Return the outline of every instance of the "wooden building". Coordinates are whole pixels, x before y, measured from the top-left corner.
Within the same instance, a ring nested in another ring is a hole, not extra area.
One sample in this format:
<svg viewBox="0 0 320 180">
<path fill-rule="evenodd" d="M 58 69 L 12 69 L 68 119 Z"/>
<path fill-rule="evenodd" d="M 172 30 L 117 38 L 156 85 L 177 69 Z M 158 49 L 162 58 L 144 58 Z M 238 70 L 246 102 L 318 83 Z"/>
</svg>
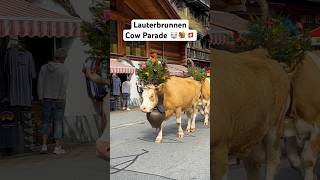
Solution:
<svg viewBox="0 0 320 180">
<path fill-rule="evenodd" d="M 111 0 L 111 58 L 116 59 L 121 57 L 125 57 L 131 60 L 137 61 L 141 61 L 146 60 L 146 55 L 151 51 L 156 51 L 159 55 L 163 56 L 167 59 L 169 64 L 186 64 L 187 55 L 187 42 L 153 42 L 155 41 L 147 42 L 126 42 L 122 40 L 123 34 L 123 30 L 130 28 L 132 19 L 180 19 L 180 17 L 167 0 Z"/>
</svg>

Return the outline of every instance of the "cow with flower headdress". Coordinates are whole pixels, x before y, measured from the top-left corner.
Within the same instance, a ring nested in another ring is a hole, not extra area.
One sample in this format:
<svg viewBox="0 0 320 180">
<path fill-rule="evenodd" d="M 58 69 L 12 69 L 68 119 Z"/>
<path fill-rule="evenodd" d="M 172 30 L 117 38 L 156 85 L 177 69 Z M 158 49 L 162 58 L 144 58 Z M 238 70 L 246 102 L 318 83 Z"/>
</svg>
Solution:
<svg viewBox="0 0 320 180">
<path fill-rule="evenodd" d="M 156 138 L 155 142 L 159 144 L 162 140 L 162 131 L 166 122 L 174 113 L 176 116 L 176 121 L 178 129 L 178 137 L 181 139 L 185 136 L 181 124 L 183 112 L 186 112 L 188 120 L 187 129 L 188 132 L 193 132 L 195 129 L 195 120 L 197 112 L 197 107 L 201 92 L 201 83 L 192 77 L 185 78 L 172 76 L 169 76 L 169 72 L 164 59 L 162 58 L 158 58 L 156 54 L 153 54 L 149 60 L 143 63 L 137 72 L 140 79 L 141 79 L 145 82 L 143 94 L 142 95 L 143 101 L 140 107 L 141 111 L 147 114 L 147 118 L 152 126 L 155 128 L 159 128 L 159 132 Z"/>
</svg>

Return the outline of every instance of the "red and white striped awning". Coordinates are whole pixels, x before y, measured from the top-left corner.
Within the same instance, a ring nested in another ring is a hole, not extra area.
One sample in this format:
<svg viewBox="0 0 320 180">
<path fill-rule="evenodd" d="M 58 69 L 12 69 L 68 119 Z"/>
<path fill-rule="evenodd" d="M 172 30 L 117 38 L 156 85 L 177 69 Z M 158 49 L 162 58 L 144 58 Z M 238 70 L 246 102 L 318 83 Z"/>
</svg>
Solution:
<svg viewBox="0 0 320 180">
<path fill-rule="evenodd" d="M 181 65 L 173 64 L 167 64 L 167 66 L 169 69 L 170 75 L 177 76 L 182 76 L 186 75 L 187 71 L 187 68 Z"/>
<path fill-rule="evenodd" d="M 116 59 L 110 59 L 110 73 L 113 74 L 113 73 L 118 74 L 134 74 L 135 72 L 135 67 L 129 66 L 124 64 L 120 62 Z"/>
<path fill-rule="evenodd" d="M 22 37 L 26 36 L 31 37 L 45 37 L 43 36 L 52 37 L 79 37 L 81 34 L 81 19 L 72 16 L 64 15 L 51 11 L 41 8 L 29 2 L 22 0 L 0 0 L 0 37 L 9 36 L 18 36 Z"/>
</svg>

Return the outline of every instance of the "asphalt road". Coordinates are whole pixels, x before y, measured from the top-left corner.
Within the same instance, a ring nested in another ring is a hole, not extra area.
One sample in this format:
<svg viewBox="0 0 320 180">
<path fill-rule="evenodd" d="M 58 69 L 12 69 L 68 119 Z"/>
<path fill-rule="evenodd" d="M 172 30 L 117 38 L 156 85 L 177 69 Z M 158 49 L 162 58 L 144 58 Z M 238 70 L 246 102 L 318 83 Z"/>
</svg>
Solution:
<svg viewBox="0 0 320 180">
<path fill-rule="evenodd" d="M 193 179 L 202 180 L 210 180 L 210 149 L 209 145 L 210 139 L 210 129 L 204 128 L 203 124 L 202 117 L 198 116 L 196 123 L 196 132 L 189 134 L 181 141 L 177 138 L 177 131 L 175 119 L 170 119 L 167 124 L 163 132 L 163 144 L 155 144 L 154 142 L 156 135 L 155 130 L 152 129 L 144 114 L 138 111 L 121 111 L 117 112 L 111 112 L 111 176 L 111 180 L 123 180 L 121 179 L 132 180 L 174 179 L 185 180 Z M 289 164 L 285 157 L 281 161 L 275 180 L 301 180 L 297 172 L 289 166 Z M 228 176 L 228 180 L 246 180 L 246 175 L 242 164 L 238 165 L 230 165 Z M 261 168 L 260 179 L 263 180 L 265 176 L 265 170 L 264 166 Z M 183 124 L 183 129 L 186 129 L 186 121 L 184 117 Z M 320 168 L 318 164 L 317 172 L 320 178 Z"/>
<path fill-rule="evenodd" d="M 196 131 L 191 134 L 187 134 L 183 140 L 179 140 L 177 136 L 177 129 L 175 119 L 168 120 L 167 124 L 163 131 L 163 142 L 160 144 L 153 143 L 156 137 L 155 129 L 152 129 L 144 113 L 137 111 L 122 111 L 118 112 L 111 112 L 111 171 L 111 180 L 125 180 L 164 179 L 195 179 L 206 180 L 210 178 L 210 149 L 209 145 L 210 141 L 210 129 L 204 128 L 201 115 L 198 117 L 196 123 Z M 182 129 L 186 129 L 186 120 L 184 116 Z"/>
</svg>

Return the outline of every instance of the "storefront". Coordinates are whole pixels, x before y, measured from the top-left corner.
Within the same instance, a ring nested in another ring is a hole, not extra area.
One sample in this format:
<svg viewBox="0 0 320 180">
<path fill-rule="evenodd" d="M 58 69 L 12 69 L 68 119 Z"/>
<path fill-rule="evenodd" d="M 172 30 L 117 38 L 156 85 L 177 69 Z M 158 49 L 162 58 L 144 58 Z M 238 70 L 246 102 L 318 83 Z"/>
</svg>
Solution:
<svg viewBox="0 0 320 180">
<path fill-rule="evenodd" d="M 313 30 L 309 32 L 311 33 L 309 33 L 311 38 L 311 45 L 316 48 L 319 49 L 320 47 L 320 27 L 317 28 Z"/>
<path fill-rule="evenodd" d="M 74 142 L 93 142 L 99 137 L 101 129 L 99 126 L 100 122 L 100 116 L 97 112 L 95 106 L 87 94 L 85 80 L 81 70 L 84 62 L 87 56 L 84 52 L 88 49 L 83 46 L 80 39 L 81 35 L 81 25 L 82 19 L 89 21 L 92 19 L 90 11 L 80 15 L 81 18 L 70 16 L 66 10 L 61 6 L 51 1 L 33 1 L 34 3 L 27 2 L 23 0 L 16 0 L 12 1 L 0 1 L 0 61 L 1 69 L 0 84 L 0 94 L 1 102 L 7 102 L 7 104 L 1 103 L 1 107 L 14 108 L 18 106 L 22 109 L 20 114 L 24 115 L 19 125 L 21 135 L 20 141 L 24 146 L 24 150 L 31 150 L 41 142 L 40 130 L 41 126 L 41 113 L 40 104 L 37 98 L 37 76 L 41 66 L 51 60 L 56 49 L 62 47 L 68 51 L 68 56 L 65 63 L 66 67 L 71 69 L 67 97 L 67 101 L 65 113 L 65 139 Z M 30 72 L 34 71 L 30 86 L 31 92 L 29 95 L 31 105 L 12 103 L 8 95 L 10 88 L 7 84 L 10 79 L 4 75 L 6 69 L 5 62 L 8 49 L 18 43 L 18 44 L 25 43 L 25 50 L 31 53 L 32 57 Z M 92 5 L 88 2 L 87 7 Z"/>
<path fill-rule="evenodd" d="M 187 42 L 154 42 L 156 41 L 148 42 L 124 42 L 122 39 L 122 33 L 124 29 L 129 29 L 131 24 L 131 19 L 180 19 L 180 17 L 167 0 L 154 0 L 146 1 L 138 0 L 134 1 L 128 0 L 111 0 L 111 47 L 111 59 L 126 59 L 121 61 L 122 64 L 125 64 L 138 69 L 140 63 L 147 60 L 147 55 L 151 52 L 157 52 L 159 56 L 164 56 L 169 64 L 183 65 L 187 63 Z M 132 105 L 136 106 L 140 104 L 140 97 L 136 88 L 136 83 L 138 78 L 135 73 L 131 75 L 131 97 Z"/>
</svg>

